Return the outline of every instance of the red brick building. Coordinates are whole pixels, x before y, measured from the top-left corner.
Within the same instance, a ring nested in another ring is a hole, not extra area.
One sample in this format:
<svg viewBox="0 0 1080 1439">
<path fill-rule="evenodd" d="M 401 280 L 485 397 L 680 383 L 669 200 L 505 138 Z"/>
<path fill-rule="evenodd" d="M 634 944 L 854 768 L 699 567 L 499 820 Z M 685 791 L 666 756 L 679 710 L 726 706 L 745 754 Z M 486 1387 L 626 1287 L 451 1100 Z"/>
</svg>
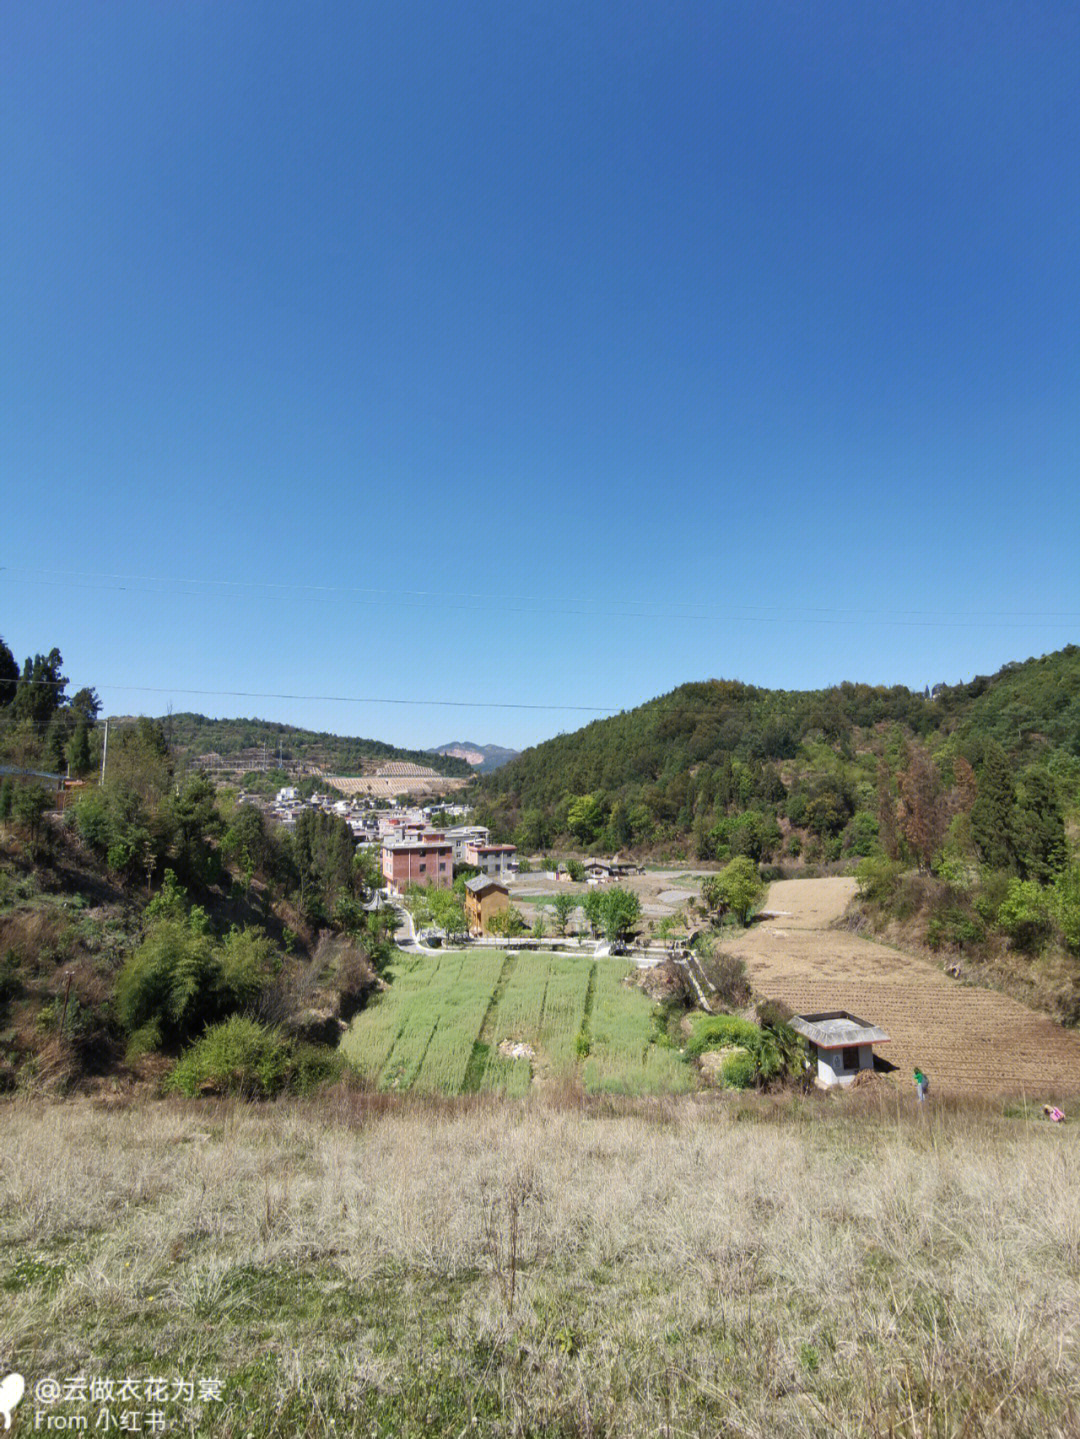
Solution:
<svg viewBox="0 0 1080 1439">
<path fill-rule="evenodd" d="M 402 894 L 409 884 L 450 889 L 453 878 L 453 845 L 440 834 L 426 834 L 417 839 L 406 841 L 389 840 L 382 845 L 382 873 L 387 886 Z"/>
</svg>

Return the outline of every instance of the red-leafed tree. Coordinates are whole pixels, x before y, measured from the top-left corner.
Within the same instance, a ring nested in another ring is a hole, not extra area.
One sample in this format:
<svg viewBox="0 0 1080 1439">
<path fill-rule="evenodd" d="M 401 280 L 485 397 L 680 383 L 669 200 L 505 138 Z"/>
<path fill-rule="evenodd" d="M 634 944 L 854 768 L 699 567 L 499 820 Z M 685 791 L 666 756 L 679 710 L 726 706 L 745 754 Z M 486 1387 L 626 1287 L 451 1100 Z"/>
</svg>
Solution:
<svg viewBox="0 0 1080 1439">
<path fill-rule="evenodd" d="M 899 781 L 901 800 L 901 826 L 904 837 L 917 861 L 920 870 L 928 872 L 934 855 L 940 847 L 944 836 L 946 820 L 940 776 L 935 765 L 923 748 L 914 748 L 908 767 L 901 775 Z"/>
</svg>

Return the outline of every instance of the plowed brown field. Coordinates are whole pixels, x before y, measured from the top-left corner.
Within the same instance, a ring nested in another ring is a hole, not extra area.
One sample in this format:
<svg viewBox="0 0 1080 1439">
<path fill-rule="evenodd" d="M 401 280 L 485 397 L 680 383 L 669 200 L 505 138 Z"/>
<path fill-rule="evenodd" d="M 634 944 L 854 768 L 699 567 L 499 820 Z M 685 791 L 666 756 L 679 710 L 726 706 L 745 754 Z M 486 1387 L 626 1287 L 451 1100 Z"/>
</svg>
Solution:
<svg viewBox="0 0 1080 1439">
<path fill-rule="evenodd" d="M 1025 1094 L 1038 1099 L 1080 1094 L 1080 1036 L 1002 994 L 962 984 L 925 960 L 831 927 L 854 895 L 855 880 L 845 878 L 776 882 L 771 886 L 767 908 L 777 913 L 724 944 L 725 949 L 744 958 L 757 992 L 783 1000 L 798 1012 L 843 1008 L 888 1031 L 892 1041 L 879 1047 L 881 1056 L 897 1066 L 896 1080 L 913 1087 L 913 1068 L 918 1064 L 931 1078 L 931 1094 L 984 1095 Z"/>
</svg>

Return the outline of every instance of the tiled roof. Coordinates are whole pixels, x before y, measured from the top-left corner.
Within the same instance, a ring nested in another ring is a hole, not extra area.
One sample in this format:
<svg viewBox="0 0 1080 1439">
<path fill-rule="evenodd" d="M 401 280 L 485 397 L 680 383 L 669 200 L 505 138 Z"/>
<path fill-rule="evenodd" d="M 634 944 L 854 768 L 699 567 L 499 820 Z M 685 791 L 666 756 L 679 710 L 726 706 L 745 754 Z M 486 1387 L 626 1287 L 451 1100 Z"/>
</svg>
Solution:
<svg viewBox="0 0 1080 1439">
<path fill-rule="evenodd" d="M 834 1048 L 888 1041 L 889 1037 L 886 1032 L 847 1012 L 833 1011 L 792 1017 L 791 1024 L 794 1029 L 821 1048 Z"/>
</svg>

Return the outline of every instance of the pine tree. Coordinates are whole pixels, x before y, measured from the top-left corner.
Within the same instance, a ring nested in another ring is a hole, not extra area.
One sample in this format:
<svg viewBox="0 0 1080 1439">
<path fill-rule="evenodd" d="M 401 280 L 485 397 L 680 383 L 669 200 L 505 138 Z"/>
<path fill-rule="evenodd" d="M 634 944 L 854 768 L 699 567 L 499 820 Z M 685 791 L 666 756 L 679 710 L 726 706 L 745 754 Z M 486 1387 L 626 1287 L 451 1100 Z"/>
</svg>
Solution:
<svg viewBox="0 0 1080 1439">
<path fill-rule="evenodd" d="M 1067 849 L 1064 821 L 1053 785 L 1048 776 L 1034 769 L 1024 777 L 1024 803 L 1016 810 L 1014 826 L 1017 852 L 1017 864 L 1022 878 L 1035 880 L 1042 884 L 1052 883 L 1066 865 Z"/>
<path fill-rule="evenodd" d="M 1016 798 L 1011 768 L 1005 752 L 996 741 L 990 740 L 986 745 L 983 761 L 977 780 L 977 792 L 971 813 L 972 836 L 984 864 L 992 869 L 1011 870 L 1015 864 L 1014 814 Z"/>
<path fill-rule="evenodd" d="M 85 716 L 81 715 L 78 722 L 74 733 L 67 747 L 67 758 L 72 774 L 76 776 L 82 776 L 90 770 L 89 729 Z"/>
</svg>

